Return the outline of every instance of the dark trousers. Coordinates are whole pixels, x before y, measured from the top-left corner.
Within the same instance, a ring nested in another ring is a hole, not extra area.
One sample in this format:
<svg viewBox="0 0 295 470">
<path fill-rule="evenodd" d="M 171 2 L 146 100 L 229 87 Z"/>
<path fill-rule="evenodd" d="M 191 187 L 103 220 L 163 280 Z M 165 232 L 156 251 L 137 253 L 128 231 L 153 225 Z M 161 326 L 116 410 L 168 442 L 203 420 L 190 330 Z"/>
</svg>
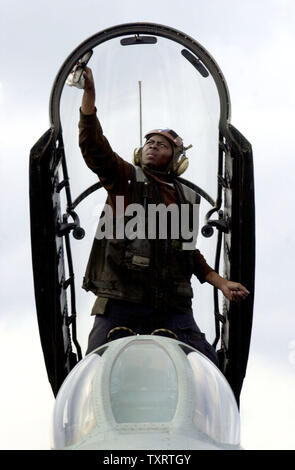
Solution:
<svg viewBox="0 0 295 470">
<path fill-rule="evenodd" d="M 124 336 L 135 334 L 149 335 L 156 330 L 170 330 L 168 331 L 160 331 L 156 334 L 162 334 L 165 336 L 171 336 L 176 335 L 178 340 L 183 342 L 193 347 L 202 353 L 218 366 L 218 361 L 217 354 L 215 350 L 206 339 L 204 334 L 199 329 L 194 319 L 192 314 L 187 314 L 171 312 L 164 315 L 146 306 L 119 300 L 109 299 L 104 315 L 96 315 L 93 327 L 90 333 L 86 355 L 95 349 L 111 340 Z M 124 327 L 119 329 L 118 327 Z"/>
</svg>

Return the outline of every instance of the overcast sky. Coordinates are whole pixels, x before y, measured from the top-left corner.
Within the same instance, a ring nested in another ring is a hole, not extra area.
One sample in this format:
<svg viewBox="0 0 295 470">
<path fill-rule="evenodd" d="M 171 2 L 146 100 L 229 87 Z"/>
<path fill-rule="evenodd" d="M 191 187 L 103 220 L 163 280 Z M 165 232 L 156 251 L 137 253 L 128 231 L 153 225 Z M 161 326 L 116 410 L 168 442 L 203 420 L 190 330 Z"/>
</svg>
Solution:
<svg viewBox="0 0 295 470">
<path fill-rule="evenodd" d="M 0 82 L 1 224 L 1 296 L 0 341 L 2 383 L 0 394 L 0 449 L 49 449 L 49 429 L 54 400 L 47 378 L 39 339 L 34 300 L 30 245 L 28 169 L 30 148 L 49 127 L 48 105 L 51 88 L 58 70 L 71 51 L 87 38 L 108 27 L 127 22 L 155 22 L 181 30 L 194 38 L 209 51 L 219 65 L 227 81 L 232 103 L 232 122 L 252 144 L 254 157 L 257 231 L 256 286 L 253 331 L 248 369 L 241 396 L 242 445 L 249 449 L 295 449 L 295 325 L 293 301 L 294 283 L 293 266 L 294 226 L 293 222 L 295 153 L 294 149 L 295 95 L 294 87 L 295 5 L 293 0 L 237 0 L 149 1 L 53 0 L 29 0 L 25 2 L 0 0 L 1 68 Z"/>
</svg>

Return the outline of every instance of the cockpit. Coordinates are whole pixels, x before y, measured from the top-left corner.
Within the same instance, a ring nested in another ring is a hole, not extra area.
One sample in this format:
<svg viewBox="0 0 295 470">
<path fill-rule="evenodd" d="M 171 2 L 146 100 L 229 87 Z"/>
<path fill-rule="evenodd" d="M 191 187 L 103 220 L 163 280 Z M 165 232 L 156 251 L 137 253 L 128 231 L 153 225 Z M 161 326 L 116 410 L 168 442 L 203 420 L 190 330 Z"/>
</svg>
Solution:
<svg viewBox="0 0 295 470">
<path fill-rule="evenodd" d="M 255 250 L 255 226 L 252 146 L 231 123 L 231 105 L 227 84 L 217 63 L 201 44 L 186 34 L 167 26 L 150 23 L 131 23 L 111 27 L 92 36 L 79 45 L 67 58 L 58 72 L 52 88 L 49 107 L 50 127 L 30 151 L 30 197 L 32 253 L 36 306 L 41 340 L 49 380 L 55 396 L 66 377 L 76 364 L 84 370 L 83 353 L 92 321 L 89 316 L 94 298 L 81 289 L 85 269 L 99 217 L 105 202 L 106 192 L 84 163 L 78 144 L 78 123 L 82 92 L 71 85 L 71 75 L 76 66 L 81 71 L 86 64 L 92 69 L 96 83 L 98 115 L 104 131 L 114 151 L 131 163 L 134 148 L 142 146 L 144 132 L 157 128 L 175 129 L 182 137 L 187 148 L 188 168 L 181 178 L 182 182 L 197 191 L 200 196 L 200 231 L 197 245 L 210 266 L 225 277 L 242 283 L 251 291 L 248 301 L 238 306 L 223 300 L 216 289 L 208 285 L 199 290 L 197 280 L 192 281 L 197 301 L 193 307 L 198 319 L 198 325 L 214 348 L 219 348 L 220 365 L 232 388 L 238 402 L 247 364 L 251 333 L 254 292 Z M 96 365 L 103 356 L 97 355 L 84 360 Z M 63 413 L 68 416 L 68 404 Z"/>
</svg>

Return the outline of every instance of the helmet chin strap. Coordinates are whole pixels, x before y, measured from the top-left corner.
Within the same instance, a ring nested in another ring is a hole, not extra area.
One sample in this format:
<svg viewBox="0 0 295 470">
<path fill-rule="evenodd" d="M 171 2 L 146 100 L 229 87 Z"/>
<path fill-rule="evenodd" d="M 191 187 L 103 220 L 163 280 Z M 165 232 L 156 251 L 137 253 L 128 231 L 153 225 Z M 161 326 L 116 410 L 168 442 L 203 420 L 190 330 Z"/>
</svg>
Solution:
<svg viewBox="0 0 295 470">
<path fill-rule="evenodd" d="M 147 171 L 156 176 L 163 177 L 172 176 L 173 174 L 173 173 L 170 167 L 167 166 L 166 169 L 158 169 L 145 165 L 142 164 L 140 165 L 142 169 Z"/>
</svg>

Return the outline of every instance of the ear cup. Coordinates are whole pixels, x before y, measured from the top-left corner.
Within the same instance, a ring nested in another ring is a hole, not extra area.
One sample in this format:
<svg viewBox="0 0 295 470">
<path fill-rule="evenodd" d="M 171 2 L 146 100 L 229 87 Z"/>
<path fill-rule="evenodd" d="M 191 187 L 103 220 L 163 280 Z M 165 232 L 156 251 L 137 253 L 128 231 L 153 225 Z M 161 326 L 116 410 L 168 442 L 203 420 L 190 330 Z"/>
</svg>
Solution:
<svg viewBox="0 0 295 470">
<path fill-rule="evenodd" d="M 133 153 L 133 164 L 139 166 L 140 166 L 141 162 L 142 151 L 142 147 L 138 148 L 136 148 Z"/>
<path fill-rule="evenodd" d="M 174 163 L 173 168 L 174 173 L 179 176 L 188 168 L 189 163 L 188 158 L 183 155 L 181 158 Z"/>
<path fill-rule="evenodd" d="M 176 149 L 173 158 L 172 169 L 174 173 L 178 176 L 180 176 L 187 168 L 189 163 L 187 157 L 185 156 L 183 147 Z"/>
</svg>

